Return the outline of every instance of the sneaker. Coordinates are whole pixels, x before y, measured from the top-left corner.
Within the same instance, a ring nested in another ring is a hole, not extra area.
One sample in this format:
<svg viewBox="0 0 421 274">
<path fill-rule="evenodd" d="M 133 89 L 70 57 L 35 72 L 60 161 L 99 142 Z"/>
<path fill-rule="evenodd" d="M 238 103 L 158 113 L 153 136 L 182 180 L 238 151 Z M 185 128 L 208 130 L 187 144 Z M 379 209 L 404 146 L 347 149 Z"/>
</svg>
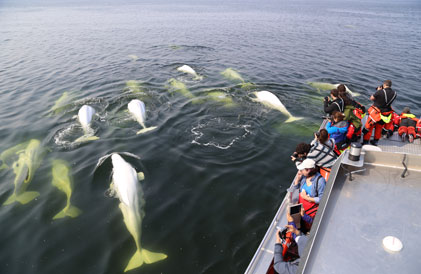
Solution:
<svg viewBox="0 0 421 274">
<path fill-rule="evenodd" d="M 378 140 L 373 139 L 373 140 L 370 141 L 370 144 L 374 146 L 377 146 L 378 144 Z"/>
<path fill-rule="evenodd" d="M 408 138 L 409 136 L 409 142 L 412 143 L 414 142 L 414 136 L 411 134 L 409 134 Z"/>
<path fill-rule="evenodd" d="M 406 133 L 403 133 L 401 136 L 402 142 L 405 142 L 406 140 Z"/>
</svg>

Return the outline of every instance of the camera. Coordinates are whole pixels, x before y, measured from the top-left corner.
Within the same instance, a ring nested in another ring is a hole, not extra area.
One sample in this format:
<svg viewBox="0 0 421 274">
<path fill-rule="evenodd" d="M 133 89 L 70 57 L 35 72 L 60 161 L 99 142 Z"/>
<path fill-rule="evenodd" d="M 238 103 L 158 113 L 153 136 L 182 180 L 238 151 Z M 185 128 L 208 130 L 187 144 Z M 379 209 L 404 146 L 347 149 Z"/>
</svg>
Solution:
<svg viewBox="0 0 421 274">
<path fill-rule="evenodd" d="M 313 133 L 315 134 L 314 135 L 318 138 L 320 137 L 320 132 L 318 131 Z"/>
<path fill-rule="evenodd" d="M 384 89 L 383 85 L 380 86 L 376 87 L 378 88 L 374 88 L 377 90 L 382 89 Z"/>
</svg>

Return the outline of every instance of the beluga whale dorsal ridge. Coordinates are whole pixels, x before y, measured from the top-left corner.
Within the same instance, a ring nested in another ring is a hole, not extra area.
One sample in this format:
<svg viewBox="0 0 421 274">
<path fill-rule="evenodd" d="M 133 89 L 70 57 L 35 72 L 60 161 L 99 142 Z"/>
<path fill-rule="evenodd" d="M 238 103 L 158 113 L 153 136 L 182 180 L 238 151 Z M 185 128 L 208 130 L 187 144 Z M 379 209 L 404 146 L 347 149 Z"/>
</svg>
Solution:
<svg viewBox="0 0 421 274">
<path fill-rule="evenodd" d="M 194 69 L 187 65 L 183 65 L 183 66 L 177 68 L 177 72 L 178 71 L 189 74 L 193 76 L 194 76 L 195 81 L 196 80 L 200 80 L 204 77 L 198 75 L 196 71 Z"/>
<path fill-rule="evenodd" d="M 93 130 L 90 126 L 92 121 L 92 118 L 95 113 L 95 109 L 90 106 L 86 105 L 84 105 L 79 109 L 78 114 L 78 119 L 83 129 L 84 133 L 85 134 L 74 141 L 77 142 L 83 142 L 100 139 L 99 138 L 99 137 L 93 135 Z"/>
<path fill-rule="evenodd" d="M 302 117 L 294 117 L 286 108 L 279 99 L 279 98 L 272 93 L 268 91 L 259 91 L 257 92 L 253 92 L 253 93 L 256 97 L 257 98 L 252 98 L 253 101 L 259 102 L 264 105 L 268 107 L 279 111 L 288 117 L 288 119 L 284 123 L 288 123 L 302 119 Z"/>
<path fill-rule="evenodd" d="M 130 260 L 124 272 L 140 267 L 144 263 L 149 264 L 154 263 L 167 258 L 167 254 L 151 252 L 145 249 L 141 246 L 141 232 L 142 220 L 144 216 L 144 212 L 142 206 L 144 205 L 143 192 L 140 184 L 138 180 L 139 176 L 134 168 L 128 163 L 117 153 L 113 153 L 111 157 L 113 169 L 112 182 L 110 186 L 110 193 L 113 193 L 120 201 L 119 207 L 123 215 L 124 222 L 129 232 L 132 236 L 135 242 L 137 250 Z"/>
<path fill-rule="evenodd" d="M 147 132 L 153 130 L 157 128 L 156 126 L 152 127 L 147 127 L 146 128 L 145 123 L 147 116 L 145 105 L 143 101 L 137 99 L 131 100 L 128 105 L 128 109 L 131 114 L 134 118 L 134 119 L 144 128 L 136 133 L 139 134 Z"/>
</svg>

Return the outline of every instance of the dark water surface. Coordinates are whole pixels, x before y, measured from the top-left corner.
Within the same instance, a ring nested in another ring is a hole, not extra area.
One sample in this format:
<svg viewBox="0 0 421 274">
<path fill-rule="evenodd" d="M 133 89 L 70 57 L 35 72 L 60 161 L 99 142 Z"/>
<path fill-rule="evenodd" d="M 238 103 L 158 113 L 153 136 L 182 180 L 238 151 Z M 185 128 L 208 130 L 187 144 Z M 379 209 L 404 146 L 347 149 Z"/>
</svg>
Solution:
<svg viewBox="0 0 421 274">
<path fill-rule="evenodd" d="M 109 163 L 94 172 L 98 158 L 115 151 L 128 151 L 142 158 L 132 163 L 145 172 L 146 178 L 142 183 L 146 203 L 142 229 L 142 245 L 149 250 L 168 254 L 166 260 L 139 268 L 132 273 L 240 273 L 245 270 L 285 193 L 295 172 L 289 157 L 298 141 L 309 141 L 322 116 L 322 98 L 327 94 L 306 84 L 310 81 L 345 83 L 361 96 L 357 99 L 368 105 L 368 98 L 383 79 L 391 79 L 399 95 L 394 107 L 399 111 L 408 105 L 418 117 L 421 113 L 419 81 L 421 77 L 421 6 L 419 1 L 405 2 L 297 1 L 199 2 L 141 4 L 131 0 L 120 4 L 70 2 L 65 5 L 9 1 L 0 5 L 0 151 L 31 139 L 39 139 L 49 150 L 28 189 L 42 193 L 37 199 L 25 205 L 17 203 L 0 207 L 0 273 L 122 273 L 136 247 L 124 224 L 117 200 L 104 197 L 109 184 Z M 51 184 L 52 159 L 63 159 L 71 163 L 74 186 L 72 202 L 84 212 L 78 217 L 52 220 L 53 216 L 64 207 L 66 196 Z M 147 126 L 158 126 L 157 130 L 136 136 L 140 126 L 129 118 L 126 105 L 137 96 L 125 87 L 128 80 L 138 80 L 145 92 L 141 97 L 148 111 Z M 249 92 L 266 89 L 277 95 L 291 113 L 305 119 L 285 125 L 286 116 L 250 100 Z M 93 125 L 99 140 L 83 144 L 72 142 L 83 133 L 74 117 L 83 104 L 89 104 L 98 111 Z M 0 204 L 13 193 L 14 170 L 0 170 Z M 167 91 L 171 77 L 181 81 L 200 101 Z M 256 84 L 247 90 L 237 82 L 225 78 L 219 73 L 229 67 L 236 69 L 246 81 Z M 48 112 L 65 90 L 75 96 L 63 111 L 55 115 Z M 235 106 L 225 106 L 206 97 L 210 90 L 226 92 L 234 100 Z M 175 69 L 186 63 L 204 77 L 197 81 Z"/>
</svg>

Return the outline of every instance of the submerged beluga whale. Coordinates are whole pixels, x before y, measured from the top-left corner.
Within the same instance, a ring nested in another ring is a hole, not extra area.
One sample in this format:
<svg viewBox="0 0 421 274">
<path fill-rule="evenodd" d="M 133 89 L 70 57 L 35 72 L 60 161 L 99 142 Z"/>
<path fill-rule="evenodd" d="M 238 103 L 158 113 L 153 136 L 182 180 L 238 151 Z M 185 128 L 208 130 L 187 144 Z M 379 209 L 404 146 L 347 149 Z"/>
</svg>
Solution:
<svg viewBox="0 0 421 274">
<path fill-rule="evenodd" d="M 60 190 L 65 193 L 67 198 L 66 201 L 66 206 L 58 213 L 52 218 L 54 219 L 63 218 L 67 216 L 74 218 L 81 214 L 81 210 L 75 206 L 71 205 L 70 200 L 73 192 L 72 187 L 72 182 L 70 178 L 70 169 L 69 165 L 66 161 L 57 159 L 52 162 L 52 184 Z"/>
<path fill-rule="evenodd" d="M 264 105 L 271 108 L 279 111 L 288 117 L 288 119 L 284 123 L 288 123 L 302 119 L 302 117 L 294 117 L 286 108 L 278 98 L 277 96 L 276 96 L 272 93 L 268 91 L 259 91 L 257 92 L 253 92 L 253 94 L 257 97 L 255 98 L 250 98 L 254 101 L 259 102 Z"/>
<path fill-rule="evenodd" d="M 144 102 L 141 101 L 137 99 L 133 99 L 135 100 L 130 101 L 128 105 L 128 109 L 131 114 L 134 118 L 143 128 L 143 129 L 137 132 L 137 134 L 141 134 L 155 129 L 157 128 L 156 126 L 150 127 L 146 127 L 145 125 L 145 121 L 147 117 L 146 110 Z"/>
<path fill-rule="evenodd" d="M 194 80 L 199 80 L 203 79 L 203 77 L 197 74 L 197 73 L 194 69 L 187 65 L 183 65 L 183 66 L 177 68 L 177 72 L 178 71 L 192 75 Z"/>
<path fill-rule="evenodd" d="M 145 202 L 143 196 L 143 192 L 139 180 L 143 180 L 144 176 L 142 172 L 139 173 L 117 153 L 111 153 L 112 168 L 112 181 L 108 192 L 109 196 L 118 198 L 120 202 L 119 207 L 123 215 L 124 222 L 128 230 L 135 242 L 137 250 L 129 261 L 127 266 L 124 271 L 128 271 L 142 266 L 144 263 L 149 264 L 154 263 L 167 258 L 167 254 L 151 252 L 143 248 L 141 244 L 141 233 L 142 221 L 145 215 L 143 208 Z M 99 160 L 97 166 L 100 164 L 111 155 L 106 155 Z"/>
<path fill-rule="evenodd" d="M 308 85 L 320 90 L 330 90 L 335 89 L 341 84 L 334 84 L 322 82 L 308 82 Z M 346 85 L 344 85 L 346 90 L 351 96 L 355 97 L 360 96 L 360 94 L 356 92 L 352 92 Z"/>
<path fill-rule="evenodd" d="M 87 105 L 83 105 L 79 110 L 78 115 L 78 120 L 80 123 L 83 129 L 84 133 L 85 134 L 74 141 L 77 142 L 83 142 L 95 140 L 99 139 L 99 137 L 95 136 L 94 137 L 94 132 L 90 125 L 92 121 L 92 118 L 95 113 L 95 109 Z"/>
<path fill-rule="evenodd" d="M 14 188 L 13 194 L 2 204 L 7 205 L 16 202 L 16 201 L 22 204 L 25 204 L 31 201 L 40 195 L 38 192 L 32 191 L 26 191 L 29 184 L 32 180 L 34 176 L 35 172 L 39 167 L 46 152 L 46 151 L 41 145 L 40 141 L 36 139 L 31 139 L 30 141 L 14 147 L 15 148 L 24 148 L 20 151 L 16 151 L 15 156 L 19 157 L 12 165 L 13 172 L 15 173 Z"/>
</svg>

